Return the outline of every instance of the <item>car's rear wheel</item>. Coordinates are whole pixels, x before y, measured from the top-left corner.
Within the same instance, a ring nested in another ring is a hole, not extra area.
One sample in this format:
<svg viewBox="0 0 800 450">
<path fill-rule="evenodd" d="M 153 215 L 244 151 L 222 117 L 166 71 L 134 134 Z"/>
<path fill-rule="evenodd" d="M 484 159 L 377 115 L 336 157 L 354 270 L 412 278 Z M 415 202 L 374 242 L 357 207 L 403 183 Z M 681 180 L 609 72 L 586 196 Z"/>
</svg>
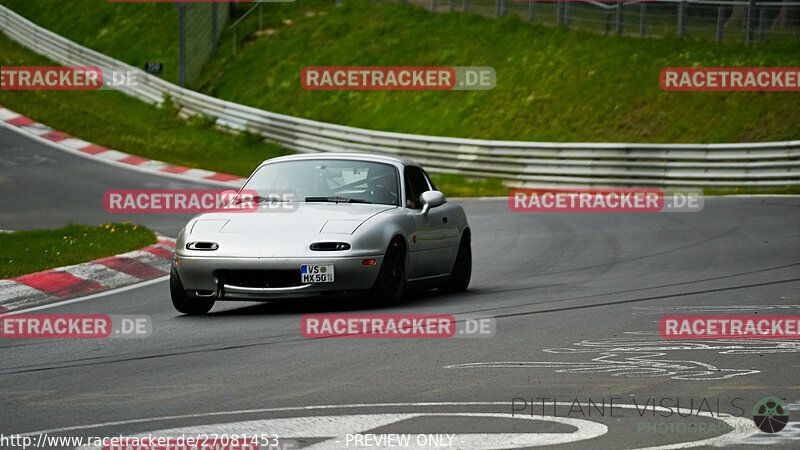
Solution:
<svg viewBox="0 0 800 450">
<path fill-rule="evenodd" d="M 199 299 L 191 298 L 186 292 L 182 284 L 175 268 L 170 271 L 170 292 L 173 305 L 178 312 L 189 315 L 200 315 L 208 313 L 215 304 L 215 300 L 203 299 Z"/>
<path fill-rule="evenodd" d="M 460 243 L 453 268 L 444 289 L 450 292 L 462 292 L 466 291 L 469 285 L 471 277 L 472 260 L 471 253 L 471 242 L 469 233 L 467 230 L 463 235 Z"/>
<path fill-rule="evenodd" d="M 379 274 L 371 293 L 377 302 L 384 305 L 392 305 L 401 302 L 405 294 L 406 286 L 406 252 L 403 242 L 400 238 L 396 238 L 391 241 L 388 247 L 383 260 Z"/>
</svg>

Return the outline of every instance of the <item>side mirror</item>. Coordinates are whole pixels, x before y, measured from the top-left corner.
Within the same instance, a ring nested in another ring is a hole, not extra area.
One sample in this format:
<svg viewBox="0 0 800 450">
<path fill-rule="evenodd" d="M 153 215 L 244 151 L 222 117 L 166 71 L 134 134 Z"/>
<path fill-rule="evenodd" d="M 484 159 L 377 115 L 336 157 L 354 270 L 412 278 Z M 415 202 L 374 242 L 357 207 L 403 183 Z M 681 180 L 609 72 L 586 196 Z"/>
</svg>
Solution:
<svg viewBox="0 0 800 450">
<path fill-rule="evenodd" d="M 420 199 L 423 205 L 422 212 L 423 215 L 427 215 L 430 209 L 437 207 L 441 205 L 445 202 L 445 198 L 443 194 L 439 191 L 427 191 L 421 194 Z"/>
</svg>

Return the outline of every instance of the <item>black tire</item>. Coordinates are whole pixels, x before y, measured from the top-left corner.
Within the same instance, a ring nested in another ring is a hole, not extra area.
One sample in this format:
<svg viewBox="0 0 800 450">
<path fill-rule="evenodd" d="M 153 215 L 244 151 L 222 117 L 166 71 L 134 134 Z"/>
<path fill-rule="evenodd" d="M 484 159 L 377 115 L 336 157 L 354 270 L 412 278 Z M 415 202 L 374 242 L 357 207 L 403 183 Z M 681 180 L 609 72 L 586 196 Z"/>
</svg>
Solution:
<svg viewBox="0 0 800 450">
<path fill-rule="evenodd" d="M 403 241 L 399 238 L 395 238 L 390 243 L 385 254 L 378 277 L 371 291 L 371 295 L 375 301 L 383 305 L 393 305 L 399 303 L 403 300 L 405 294 L 407 282 L 406 277 L 406 253 Z"/>
<path fill-rule="evenodd" d="M 186 292 L 180 280 L 176 270 L 173 268 L 170 273 L 170 292 L 173 305 L 177 311 L 184 314 L 191 315 L 202 315 L 208 313 L 215 304 L 214 300 L 198 298 L 191 298 Z"/>
<path fill-rule="evenodd" d="M 452 271 L 445 286 L 445 291 L 457 293 L 466 291 L 470 283 L 472 264 L 470 234 L 465 232 L 461 240 Z"/>
</svg>

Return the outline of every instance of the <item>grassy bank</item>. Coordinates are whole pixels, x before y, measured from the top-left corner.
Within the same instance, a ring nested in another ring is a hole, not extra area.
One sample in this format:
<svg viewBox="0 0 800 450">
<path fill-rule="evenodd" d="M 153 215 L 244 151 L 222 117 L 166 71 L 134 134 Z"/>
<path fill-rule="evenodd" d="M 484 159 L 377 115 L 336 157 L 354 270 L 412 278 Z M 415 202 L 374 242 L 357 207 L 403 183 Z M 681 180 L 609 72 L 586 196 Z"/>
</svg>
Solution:
<svg viewBox="0 0 800 450">
<path fill-rule="evenodd" d="M 184 166 L 200 168 L 247 177 L 262 161 L 277 156 L 289 154 L 288 150 L 277 145 L 261 142 L 259 138 L 250 134 L 230 135 L 214 129 L 209 121 L 197 120 L 188 123 L 169 108 L 159 109 L 117 92 L 104 91 L 0 91 L 0 104 L 54 128 L 94 143 L 129 153 Z M 463 177 L 451 175 L 431 175 L 440 188 L 447 196 L 478 196 L 505 195 L 509 190 L 498 180 L 467 180 Z M 54 65 L 54 63 L 22 47 L 0 34 L 0 65 L 19 66 Z"/>
<path fill-rule="evenodd" d="M 247 177 L 259 163 L 269 158 L 290 153 L 278 145 L 264 143 L 250 134 L 231 135 L 215 130 L 210 121 L 196 120 L 189 123 L 177 116 L 176 111 L 167 107 L 160 109 L 115 91 L 101 90 L 97 91 L 0 91 L 0 104 L 54 128 L 100 145 L 133 154 L 189 167 L 204 168 Z M 0 34 L 0 65 L 7 66 L 55 65 L 54 63 L 18 45 Z"/>
<path fill-rule="evenodd" d="M 699 93 L 662 92 L 658 86 L 658 72 L 665 66 L 800 66 L 800 43 L 771 43 L 750 48 L 734 44 L 612 37 L 528 24 L 516 18 L 494 20 L 468 14 L 430 14 L 419 8 L 401 4 L 374 4 L 349 0 L 344 7 L 333 7 L 331 2 L 306 1 L 265 4 L 264 32 L 257 32 L 257 13 L 241 23 L 239 52 L 232 56 L 230 34 L 223 34 L 220 53 L 208 63 L 198 86 L 208 94 L 278 112 L 325 121 L 382 130 L 482 138 L 564 141 L 720 142 L 796 139 L 800 133 L 800 96 L 793 92 Z M 246 176 L 264 159 L 290 153 L 280 146 L 264 143 L 251 134 L 232 136 L 213 129 L 209 120 L 199 119 L 186 123 L 169 107 L 158 109 L 113 91 L 0 91 L 1 104 L 62 131 L 111 148 L 171 163 Z M 153 59 L 165 61 L 165 79 L 173 78 L 175 35 L 142 31 L 138 24 L 150 23 L 150 29 L 169 29 L 173 4 L 120 4 L 91 0 L 43 5 L 44 0 L 0 0 L 38 23 L 79 42 L 134 64 Z M 496 68 L 499 82 L 493 91 L 414 92 L 410 91 L 304 91 L 299 84 L 300 69 L 310 65 L 490 65 Z M 434 175 L 435 181 L 448 196 L 504 196 L 508 190 L 497 180 L 469 181 L 460 176 Z M 54 64 L 0 35 L 0 65 L 50 65 Z"/>
<path fill-rule="evenodd" d="M 431 14 L 419 7 L 396 2 L 387 4 L 348 0 L 339 8 L 331 1 L 303 0 L 264 5 L 264 31 L 258 32 L 258 14 L 252 14 L 238 27 L 239 51 L 233 56 L 230 31 L 223 34 L 217 55 L 206 65 L 204 76 L 194 84 L 203 91 L 225 99 L 273 111 L 323 121 L 380 130 L 475 138 L 552 141 L 702 142 L 739 142 L 794 139 L 800 135 L 800 95 L 790 92 L 662 92 L 657 77 L 664 67 L 709 66 L 800 67 L 800 42 L 767 42 L 750 47 L 741 44 L 607 36 L 528 23 L 514 15 L 498 20 L 471 14 Z M 103 0 L 80 0 L 57 4 L 43 0 L 0 0 L 25 16 L 80 43 L 139 66 L 146 61 L 165 61 L 165 78 L 175 81 L 177 48 L 177 15 L 173 4 L 109 3 Z M 300 85 L 300 70 L 313 65 L 415 65 L 492 66 L 497 70 L 497 87 L 490 91 L 304 91 Z M 239 14 L 253 5 L 236 5 Z"/>
<path fill-rule="evenodd" d="M 177 8 L 171 3 L 135 2 L 116 3 L 105 0 L 74 0 L 64 1 L 42 0 L 0 0 L 1 4 L 41 26 L 85 46 L 126 62 L 137 67 L 143 67 L 145 62 L 154 61 L 164 63 L 164 78 L 173 82 L 178 81 L 178 46 L 179 34 Z"/>
<path fill-rule="evenodd" d="M 772 42 L 750 47 L 740 44 L 608 36 L 530 24 L 514 16 L 497 20 L 470 14 L 450 13 L 433 15 L 420 8 L 400 3 L 383 4 L 349 0 L 341 7 L 306 1 L 265 6 L 265 32 L 251 34 L 234 57 L 228 45 L 207 66 L 203 91 L 221 98 L 277 112 L 323 121 L 380 130 L 474 138 L 545 141 L 700 142 L 736 142 L 793 139 L 800 135 L 800 97 L 794 92 L 666 92 L 659 89 L 659 73 L 663 68 L 701 66 L 800 67 L 800 42 Z M 300 84 L 301 69 L 307 66 L 493 66 L 497 73 L 497 87 L 489 91 L 305 91 Z M 252 16 L 242 30 L 254 29 L 258 17 Z"/>
<path fill-rule="evenodd" d="M 11 278 L 48 269 L 81 263 L 105 257 L 136 250 L 155 243 L 157 239 L 155 234 L 146 228 L 128 223 L 110 223 L 99 226 L 69 225 L 60 229 L 48 230 L 19 231 L 0 234 L 0 278 Z"/>
</svg>

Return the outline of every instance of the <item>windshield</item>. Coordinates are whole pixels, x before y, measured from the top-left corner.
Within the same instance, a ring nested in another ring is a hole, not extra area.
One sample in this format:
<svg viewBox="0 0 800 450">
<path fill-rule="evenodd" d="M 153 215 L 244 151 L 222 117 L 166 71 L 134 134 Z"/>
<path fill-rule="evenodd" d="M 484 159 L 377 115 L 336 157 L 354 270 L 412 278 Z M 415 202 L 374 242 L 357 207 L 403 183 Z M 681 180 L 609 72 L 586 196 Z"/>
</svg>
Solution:
<svg viewBox="0 0 800 450">
<path fill-rule="evenodd" d="M 289 193 L 292 200 L 302 202 L 365 203 L 381 204 L 399 206 L 400 190 L 398 171 L 394 166 L 388 164 L 355 160 L 322 159 L 279 162 L 265 165 L 258 169 L 244 187 L 243 189 L 255 191 L 260 198 L 269 198 Z"/>
</svg>

